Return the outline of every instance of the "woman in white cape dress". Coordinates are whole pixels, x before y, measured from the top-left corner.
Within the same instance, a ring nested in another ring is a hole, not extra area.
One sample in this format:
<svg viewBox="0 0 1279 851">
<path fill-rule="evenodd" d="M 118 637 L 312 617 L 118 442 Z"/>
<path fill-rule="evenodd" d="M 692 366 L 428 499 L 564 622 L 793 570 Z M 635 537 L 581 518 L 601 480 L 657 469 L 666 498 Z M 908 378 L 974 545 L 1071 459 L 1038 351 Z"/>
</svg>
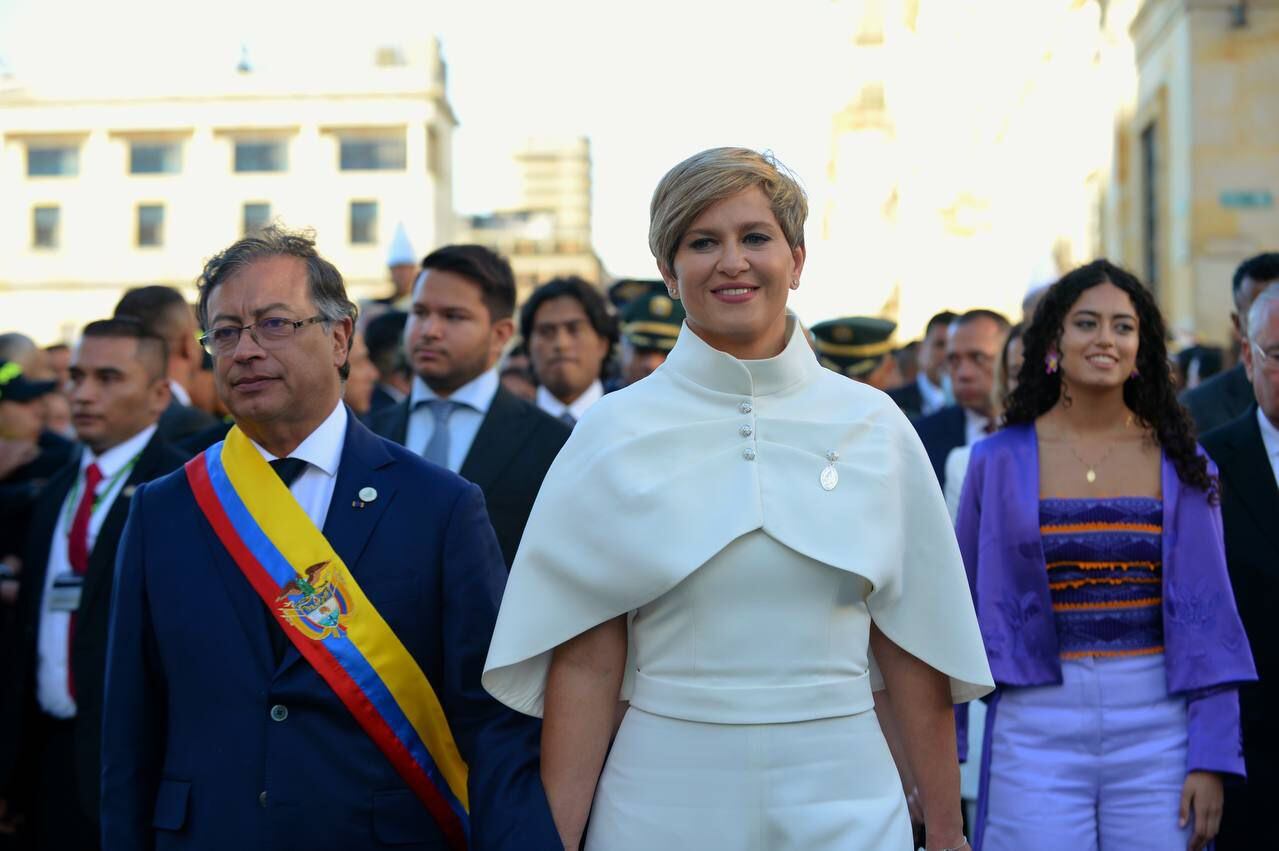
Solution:
<svg viewBox="0 0 1279 851">
<path fill-rule="evenodd" d="M 771 158 L 741 148 L 707 150 L 674 167 L 653 195 L 650 244 L 670 293 L 684 302 L 688 319 L 669 358 L 653 375 L 600 401 L 579 424 L 545 478 L 511 573 L 482 681 L 495 698 L 524 713 L 544 716 L 542 778 L 565 848 L 576 849 L 590 819 L 585 847 L 604 851 L 909 849 L 912 833 L 903 787 L 874 710 L 873 690 L 886 687 L 922 805 L 930 850 L 964 848 L 952 705 L 987 693 L 993 686 L 956 542 L 936 480 L 914 431 L 886 395 L 820 368 L 786 302 L 804 267 L 805 194 Z M 630 703 L 610 751 L 618 697 Z"/>
</svg>

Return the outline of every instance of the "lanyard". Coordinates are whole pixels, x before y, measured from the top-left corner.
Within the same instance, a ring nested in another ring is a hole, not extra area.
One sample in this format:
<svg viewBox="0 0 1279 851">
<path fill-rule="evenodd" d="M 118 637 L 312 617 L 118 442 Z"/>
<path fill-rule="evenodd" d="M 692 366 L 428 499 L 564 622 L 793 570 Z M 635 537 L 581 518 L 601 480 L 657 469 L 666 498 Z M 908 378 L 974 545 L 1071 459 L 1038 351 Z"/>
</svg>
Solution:
<svg viewBox="0 0 1279 851">
<path fill-rule="evenodd" d="M 96 494 L 91 509 L 91 515 L 96 511 L 103 500 L 107 495 L 112 493 L 121 478 L 129 473 L 135 465 L 142 453 L 138 452 L 119 470 L 106 481 L 106 487 Z M 64 524 L 69 535 L 75 511 L 78 506 L 80 491 L 86 478 L 81 474 L 77 479 L 75 487 L 64 511 Z"/>
</svg>

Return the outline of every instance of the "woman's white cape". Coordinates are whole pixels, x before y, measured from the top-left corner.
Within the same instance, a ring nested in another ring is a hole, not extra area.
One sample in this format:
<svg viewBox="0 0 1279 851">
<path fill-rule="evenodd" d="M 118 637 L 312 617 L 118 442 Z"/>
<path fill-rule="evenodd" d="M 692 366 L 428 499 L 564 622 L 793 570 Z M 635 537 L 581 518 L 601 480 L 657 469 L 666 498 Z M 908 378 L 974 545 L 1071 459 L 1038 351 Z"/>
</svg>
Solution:
<svg viewBox="0 0 1279 851">
<path fill-rule="evenodd" d="M 949 677 L 955 702 L 975 699 L 993 687 L 958 547 L 935 476 L 913 428 L 886 395 L 820 367 L 796 322 L 787 347 L 777 358 L 745 364 L 706 345 L 685 326 L 667 362 L 647 379 L 605 397 L 588 411 L 551 467 L 538 495 L 510 575 L 481 682 L 494 697 L 522 713 L 540 716 L 552 649 L 608 619 L 633 611 L 665 593 L 735 539 L 758 529 L 806 556 L 867 579 L 873 590 L 866 599 L 874 622 L 895 643 Z M 830 450 L 837 452 L 838 486 L 826 492 L 819 479 Z"/>
</svg>

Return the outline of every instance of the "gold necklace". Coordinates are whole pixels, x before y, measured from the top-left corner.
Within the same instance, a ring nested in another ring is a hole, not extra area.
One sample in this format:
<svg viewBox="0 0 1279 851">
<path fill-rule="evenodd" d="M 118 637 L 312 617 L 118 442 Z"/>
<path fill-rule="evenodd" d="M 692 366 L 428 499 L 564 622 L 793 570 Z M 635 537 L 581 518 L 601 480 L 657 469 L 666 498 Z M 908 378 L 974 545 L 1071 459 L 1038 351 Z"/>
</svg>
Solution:
<svg viewBox="0 0 1279 851">
<path fill-rule="evenodd" d="M 1091 464 L 1082 457 L 1075 449 L 1073 445 L 1068 442 L 1067 447 L 1085 469 L 1085 479 L 1090 484 L 1094 484 L 1097 478 L 1096 467 L 1099 467 L 1106 459 L 1114 448 L 1115 444 L 1111 444 L 1095 464 Z"/>
</svg>

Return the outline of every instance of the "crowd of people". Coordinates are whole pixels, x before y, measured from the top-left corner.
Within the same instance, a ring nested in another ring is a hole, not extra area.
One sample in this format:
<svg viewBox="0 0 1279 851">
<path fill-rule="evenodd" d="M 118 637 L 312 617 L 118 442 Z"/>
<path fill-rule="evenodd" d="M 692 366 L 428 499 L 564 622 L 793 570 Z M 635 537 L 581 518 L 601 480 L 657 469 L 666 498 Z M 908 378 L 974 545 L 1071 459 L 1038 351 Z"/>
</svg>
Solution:
<svg viewBox="0 0 1279 851">
<path fill-rule="evenodd" d="M 388 260 L 393 292 L 358 306 L 310 236 L 271 225 L 215 252 L 198 276 L 196 304 L 170 286 L 138 286 L 68 344 L 40 347 L 16 329 L 0 338 L 0 849 L 382 847 L 552 849 L 1101 849 L 1252 848 L 1269 842 L 1268 791 L 1279 787 L 1279 744 L 1265 717 L 1279 708 L 1273 603 L 1279 598 L 1279 492 L 1279 252 L 1246 259 L 1228 284 L 1238 356 L 1199 345 L 1171 354 L 1169 331 L 1148 288 L 1127 270 L 1098 259 L 1031 293 L 1017 318 L 988 309 L 938 310 L 920 340 L 900 346 L 893 321 L 851 315 L 802 326 L 786 300 L 804 281 L 806 196 L 783 166 L 751 150 L 721 147 L 674 166 L 653 193 L 649 242 L 661 277 L 597 287 L 573 276 L 543 282 L 520 305 L 510 263 L 482 245 L 444 245 L 419 259 L 398 232 Z"/>
</svg>

